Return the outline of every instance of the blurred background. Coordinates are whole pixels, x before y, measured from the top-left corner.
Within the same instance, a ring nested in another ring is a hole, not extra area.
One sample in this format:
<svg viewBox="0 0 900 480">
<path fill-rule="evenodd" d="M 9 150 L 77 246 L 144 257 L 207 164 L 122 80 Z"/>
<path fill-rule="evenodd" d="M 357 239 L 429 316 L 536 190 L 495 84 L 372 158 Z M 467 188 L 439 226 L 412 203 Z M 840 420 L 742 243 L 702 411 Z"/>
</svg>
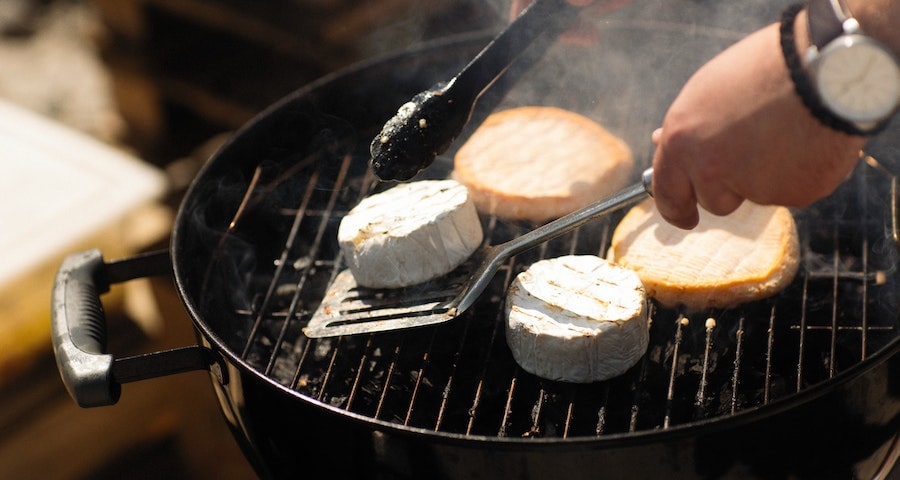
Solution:
<svg viewBox="0 0 900 480">
<path fill-rule="evenodd" d="M 173 217 L 181 196 L 206 159 L 228 135 L 268 105 L 298 87 L 347 65 L 438 37 L 499 26 L 505 22 L 510 2 L 473 0 L 365 0 L 1 0 L 0 5 L 0 160 L 5 170 L 0 185 L 5 193 L 0 212 L 0 433 L 0 478 L 93 479 L 118 478 L 246 478 L 254 476 L 225 426 L 206 372 L 194 372 L 126 385 L 118 405 L 93 409 L 80 409 L 64 390 L 51 353 L 49 315 L 52 278 L 66 254 L 97 246 L 108 260 L 167 247 Z M 191 325 L 169 277 L 136 280 L 116 287 L 103 298 L 109 321 L 110 352 L 124 356 L 195 344 Z"/>
<path fill-rule="evenodd" d="M 50 297 L 54 275 L 67 254 L 98 247 L 108 260 L 167 248 L 176 210 L 185 192 L 206 160 L 230 135 L 263 109 L 292 91 L 341 68 L 442 37 L 500 27 L 507 23 L 511 0 L 0 0 L 0 162 L 5 171 L 0 180 L 5 202 L 0 202 L 0 478 L 81 479 L 242 479 L 255 477 L 232 437 L 215 398 L 208 372 L 192 372 L 126 384 L 116 406 L 84 409 L 77 406 L 61 382 L 50 346 Z M 117 358 L 196 344 L 192 324 L 169 276 L 117 284 L 103 299 L 109 324 L 109 349 Z M 776 17 L 786 1 L 726 2 L 695 0 L 678 4 L 664 0 L 652 0 L 663 18 L 700 17 L 715 26 L 709 15 L 720 14 L 732 27 L 700 29 L 697 51 L 683 52 L 696 61 Z M 653 94 L 672 98 L 695 67 L 676 56 L 665 57 L 665 72 Z M 893 171 L 898 153 L 895 124 L 891 135 L 872 149 Z M 634 71 L 657 67 L 649 55 L 642 63 L 623 58 Z M 585 65 L 586 74 L 607 65 Z M 559 71 L 547 69 L 545 75 L 554 80 Z M 572 102 L 582 102 L 579 92 L 571 92 Z"/>
</svg>

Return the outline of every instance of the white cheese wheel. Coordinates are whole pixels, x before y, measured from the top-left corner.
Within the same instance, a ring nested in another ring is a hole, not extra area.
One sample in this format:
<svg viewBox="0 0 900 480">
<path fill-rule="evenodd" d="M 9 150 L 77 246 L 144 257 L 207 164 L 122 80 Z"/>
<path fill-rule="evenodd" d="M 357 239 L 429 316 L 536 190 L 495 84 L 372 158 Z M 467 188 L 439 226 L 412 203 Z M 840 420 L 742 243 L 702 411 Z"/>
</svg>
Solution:
<svg viewBox="0 0 900 480">
<path fill-rule="evenodd" d="M 424 282 L 448 273 L 465 261 L 481 245 L 483 233 L 476 209 L 465 187 L 453 180 L 433 180 L 401 184 L 384 192 L 366 197 L 342 219 L 338 232 L 338 241 L 346 261 L 359 286 L 374 288 L 398 288 Z"/>
<path fill-rule="evenodd" d="M 601 381 L 623 374 L 645 354 L 649 341 L 649 323 L 646 296 L 640 280 L 633 271 L 613 265 L 599 257 L 590 255 L 570 255 L 536 262 L 515 278 L 508 291 L 506 308 L 507 318 L 506 339 L 515 360 L 525 371 L 547 379 L 579 383 Z"/>
<path fill-rule="evenodd" d="M 666 307 L 683 306 L 690 310 L 703 310 L 711 308 L 728 308 L 774 295 L 790 284 L 799 268 L 800 252 L 796 226 L 790 211 L 785 207 L 763 206 L 746 201 L 729 216 L 717 216 L 700 209 L 700 223 L 692 230 L 679 229 L 667 223 L 661 216 L 651 200 L 632 208 L 615 229 L 607 258 L 619 265 L 636 270 L 650 296 Z"/>
<path fill-rule="evenodd" d="M 454 158 L 453 178 L 467 186 L 479 210 L 505 219 L 530 221 L 540 223 L 565 215 L 607 196 L 621 189 L 633 175 L 634 160 L 628 145 L 591 119 L 573 112 L 554 107 L 528 106 L 511 109 L 491 114 L 461 147 Z"/>
</svg>

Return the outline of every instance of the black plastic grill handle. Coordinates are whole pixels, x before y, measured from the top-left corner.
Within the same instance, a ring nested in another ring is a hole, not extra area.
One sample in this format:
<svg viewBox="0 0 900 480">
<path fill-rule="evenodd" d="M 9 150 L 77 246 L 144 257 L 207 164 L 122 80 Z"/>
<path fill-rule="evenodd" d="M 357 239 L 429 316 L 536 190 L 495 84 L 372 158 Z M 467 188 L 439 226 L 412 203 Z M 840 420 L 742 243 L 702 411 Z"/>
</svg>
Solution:
<svg viewBox="0 0 900 480">
<path fill-rule="evenodd" d="M 112 372 L 113 356 L 106 353 L 106 320 L 99 294 L 107 292 L 109 285 L 104 277 L 104 263 L 100 251 L 96 249 L 67 256 L 58 271 L 54 282 L 51 311 L 52 341 L 58 367 L 67 390 L 81 407 L 111 405 L 118 401 L 121 389 L 111 378 Z"/>
<path fill-rule="evenodd" d="M 84 407 L 112 405 L 118 401 L 123 383 L 194 370 L 208 369 L 218 361 L 209 349 L 197 345 L 165 351 L 118 359 L 106 352 L 106 319 L 100 296 L 109 290 L 110 284 L 171 271 L 171 263 L 167 252 L 154 252 L 106 264 L 99 249 L 69 255 L 63 262 L 57 273 L 52 291 L 51 322 L 52 343 L 58 368 L 66 388 L 78 405 Z"/>
</svg>

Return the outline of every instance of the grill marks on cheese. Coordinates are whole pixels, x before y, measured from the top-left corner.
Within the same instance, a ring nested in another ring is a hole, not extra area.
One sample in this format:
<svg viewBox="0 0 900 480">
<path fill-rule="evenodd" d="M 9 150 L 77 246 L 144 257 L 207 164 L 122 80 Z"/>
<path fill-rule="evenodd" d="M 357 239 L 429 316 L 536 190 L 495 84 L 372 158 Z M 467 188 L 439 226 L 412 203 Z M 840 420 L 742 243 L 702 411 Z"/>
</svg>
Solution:
<svg viewBox="0 0 900 480">
<path fill-rule="evenodd" d="M 612 265 L 599 257 L 588 255 L 571 255 L 536 262 L 516 277 L 507 294 L 507 342 L 515 360 L 527 372 L 553 380 L 584 383 L 604 380 L 621 374 L 636 363 L 645 352 L 649 341 L 649 323 L 644 290 L 638 277 L 633 271 Z"/>
<path fill-rule="evenodd" d="M 616 263 L 637 271 L 649 294 L 667 308 L 682 305 L 693 310 L 730 307 L 771 296 L 785 288 L 793 279 L 799 267 L 799 246 L 796 226 L 788 209 L 783 207 L 763 206 L 747 202 L 729 216 L 720 217 L 701 210 L 701 221 L 694 230 L 686 231 L 671 226 L 662 219 L 651 200 L 631 209 L 616 228 L 608 257 Z"/>
<path fill-rule="evenodd" d="M 565 215 L 613 193 L 625 185 L 633 169 L 632 153 L 624 142 L 587 117 L 554 107 L 529 106 L 510 109 L 490 115 L 455 155 L 453 177 L 468 187 L 479 210 L 507 219 L 541 222 Z"/>
<path fill-rule="evenodd" d="M 467 259 L 481 245 L 483 234 L 476 209 L 465 187 L 452 180 L 422 181 L 399 185 L 389 190 L 365 198 L 342 219 L 338 232 L 338 241 L 350 269 L 359 285 L 372 288 L 397 288 L 424 282 L 450 272 Z"/>
</svg>

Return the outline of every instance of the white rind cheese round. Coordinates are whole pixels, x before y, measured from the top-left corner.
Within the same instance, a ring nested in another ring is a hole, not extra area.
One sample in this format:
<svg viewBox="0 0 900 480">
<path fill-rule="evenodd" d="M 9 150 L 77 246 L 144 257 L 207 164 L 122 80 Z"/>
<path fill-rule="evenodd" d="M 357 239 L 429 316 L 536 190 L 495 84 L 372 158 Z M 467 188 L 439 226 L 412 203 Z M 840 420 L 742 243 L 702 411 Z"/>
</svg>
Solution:
<svg viewBox="0 0 900 480">
<path fill-rule="evenodd" d="M 424 282 L 451 272 L 468 258 L 481 245 L 483 233 L 476 209 L 464 186 L 453 180 L 431 180 L 402 184 L 383 192 L 365 198 L 342 219 L 338 232 L 338 241 L 349 268 L 360 286 L 375 288 L 398 288 Z"/>
<path fill-rule="evenodd" d="M 646 351 L 649 341 L 649 325 L 647 299 L 641 282 L 633 271 L 610 264 L 600 257 L 589 255 L 571 255 L 536 262 L 515 278 L 508 291 L 506 308 L 507 318 L 506 339 L 515 360 L 524 370 L 546 379 L 579 383 L 587 383 L 605 380 L 620 375 L 636 364 Z"/>
</svg>

